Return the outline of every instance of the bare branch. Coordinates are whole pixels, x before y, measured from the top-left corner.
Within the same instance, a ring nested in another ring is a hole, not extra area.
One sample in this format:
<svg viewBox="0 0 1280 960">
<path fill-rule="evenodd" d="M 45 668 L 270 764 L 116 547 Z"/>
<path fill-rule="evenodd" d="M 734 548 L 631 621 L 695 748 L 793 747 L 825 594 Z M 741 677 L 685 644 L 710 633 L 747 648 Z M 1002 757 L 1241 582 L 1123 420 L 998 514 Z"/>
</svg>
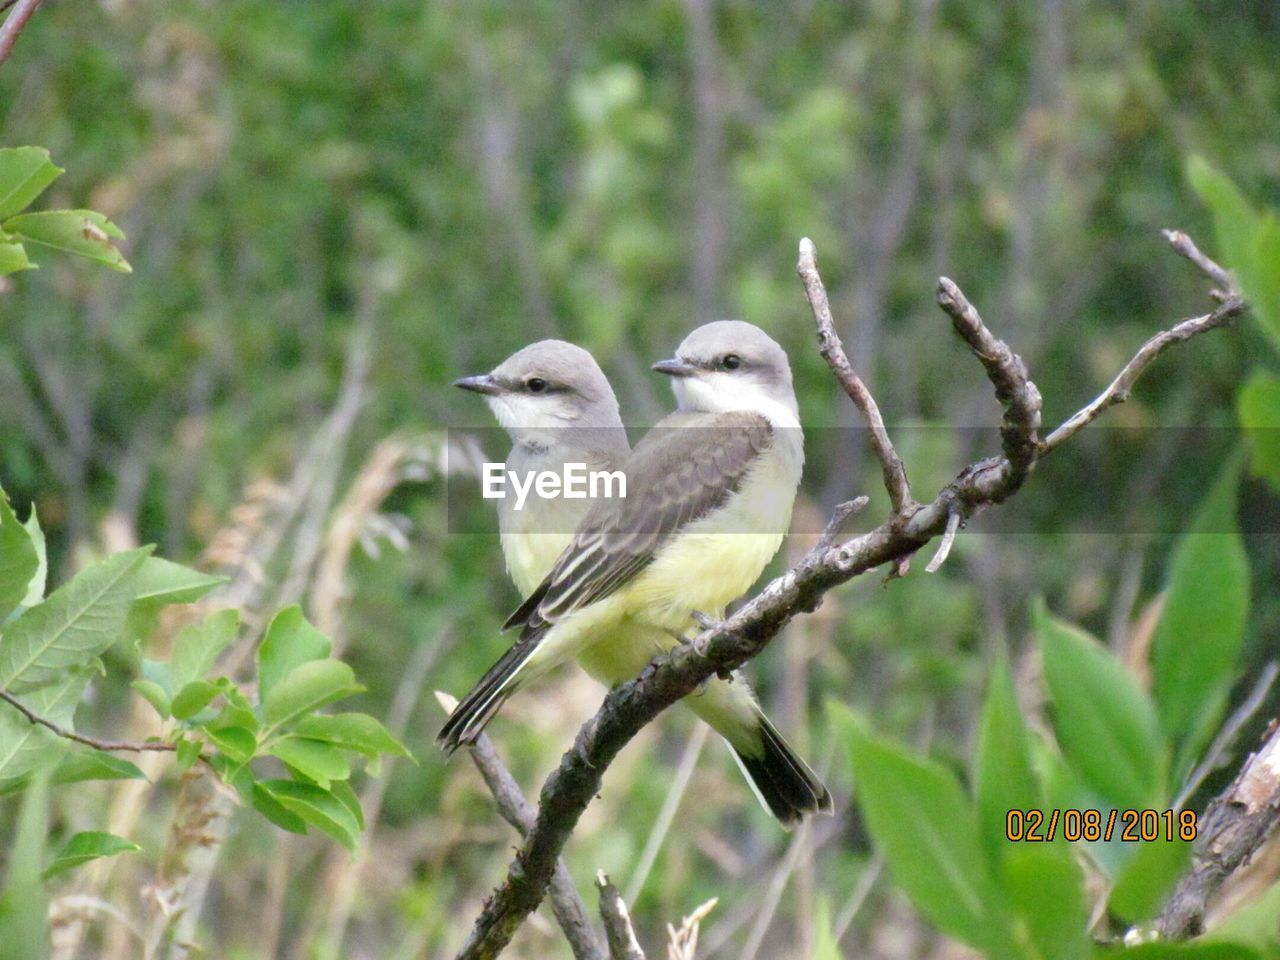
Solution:
<svg viewBox="0 0 1280 960">
<path fill-rule="evenodd" d="M 468 748 L 472 760 L 493 796 L 498 813 L 523 837 L 527 837 L 536 820 L 536 812 L 502 761 L 488 735 L 482 733 Z M 599 943 L 583 902 L 564 863 L 557 856 L 549 884 L 553 911 L 569 943 L 576 960 L 606 960 L 608 955 Z M 451 713 L 457 706 L 456 698 L 437 690 L 435 696 L 447 713 Z"/>
<path fill-rule="evenodd" d="M 1273 721 L 1263 747 L 1249 757 L 1238 776 L 1226 790 L 1212 801 L 1198 822 L 1198 838 L 1191 869 L 1178 883 L 1157 923 L 1157 930 L 1167 939 L 1184 939 L 1202 932 L 1204 915 L 1209 900 L 1233 871 L 1246 862 L 1272 831 L 1280 817 L 1280 725 Z"/>
<path fill-rule="evenodd" d="M 1238 295 L 1239 290 L 1229 272 L 1203 253 L 1199 249 L 1187 234 L 1181 231 L 1165 229 L 1161 233 L 1169 242 L 1175 251 L 1187 259 L 1216 284 L 1225 296 Z"/>
<path fill-rule="evenodd" d="M 32 724 L 44 727 L 60 737 L 103 751 L 114 752 L 139 752 L 156 751 L 173 752 L 177 749 L 175 744 L 157 741 L 131 742 L 102 740 L 64 728 L 40 716 L 21 703 L 16 697 L 6 690 L 0 687 L 0 699 L 9 704 L 18 711 Z"/>
<path fill-rule="evenodd" d="M 874 399 L 851 365 L 835 327 L 826 291 L 816 266 L 816 250 L 810 238 L 800 240 L 797 268 L 817 325 L 819 351 L 846 393 L 858 408 L 868 425 L 874 450 L 881 464 L 885 486 L 890 498 L 894 517 L 904 517 L 914 505 L 905 468 L 888 436 L 882 416 Z"/>
<path fill-rule="evenodd" d="M 15 7 L 0 27 L 0 64 L 6 61 L 10 56 L 19 35 L 41 2 L 41 0 L 17 0 Z"/>
<path fill-rule="evenodd" d="M 626 904 L 618 890 L 611 882 L 602 869 L 597 874 L 596 885 L 599 892 L 599 904 L 608 942 L 610 960 L 645 960 L 645 956 L 637 940 Z"/>
<path fill-rule="evenodd" d="M 1002 446 L 1011 472 L 1010 481 L 1019 486 L 1034 466 L 1038 453 L 1037 444 L 1041 418 L 1041 397 L 1034 383 L 1030 381 L 1024 362 L 1006 344 L 990 333 L 979 314 L 956 284 L 945 276 L 938 280 L 937 302 L 951 318 L 956 331 L 966 342 L 982 364 L 995 390 L 997 399 L 1005 409 L 1001 425 Z"/>
<path fill-rule="evenodd" d="M 730 616 L 656 659 L 637 679 L 611 689 L 596 715 L 581 727 L 573 745 L 544 784 L 536 819 L 510 867 L 505 881 L 487 903 L 459 959 L 495 958 L 530 912 L 537 907 L 553 875 L 558 857 L 586 807 L 601 788 L 604 771 L 627 743 L 665 708 L 695 690 L 710 677 L 734 670 L 762 651 L 796 615 L 816 608 L 827 590 L 887 563 L 897 569 L 929 540 L 943 534 L 957 512 L 962 519 L 1008 498 L 1020 488 L 1044 450 L 1053 448 L 1079 429 L 1082 423 L 1054 442 L 1039 443 L 1040 395 L 1019 357 L 989 332 L 976 312 L 953 283 L 940 281 L 939 301 L 960 334 L 979 357 L 1003 407 L 1002 440 L 1004 454 L 970 463 L 927 504 L 912 502 L 901 465 L 888 440 L 873 401 L 852 372 L 831 329 L 830 312 L 813 257 L 812 243 L 802 245 L 799 270 L 818 324 L 820 349 L 840 382 L 869 419 L 890 492 L 899 501 L 888 519 L 872 530 L 838 544 L 820 544 Z M 1187 339 L 1216 325 L 1186 321 L 1164 335 Z M 1140 372 L 1153 357 L 1141 354 L 1127 366 Z M 1280 772 L 1280 738 L 1277 734 L 1273 758 Z M 1244 308 L 1237 297 L 1232 316 Z"/>
</svg>

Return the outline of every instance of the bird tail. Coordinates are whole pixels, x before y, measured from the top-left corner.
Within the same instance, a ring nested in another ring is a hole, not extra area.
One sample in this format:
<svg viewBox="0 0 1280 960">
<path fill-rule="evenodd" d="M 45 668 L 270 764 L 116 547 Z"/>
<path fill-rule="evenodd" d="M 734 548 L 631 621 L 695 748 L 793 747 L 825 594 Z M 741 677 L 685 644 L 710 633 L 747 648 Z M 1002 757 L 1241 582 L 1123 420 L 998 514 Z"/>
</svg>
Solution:
<svg viewBox="0 0 1280 960">
<path fill-rule="evenodd" d="M 459 746 L 473 742 L 511 694 L 516 691 L 516 679 L 538 646 L 536 637 L 534 642 L 518 641 L 490 668 L 452 712 L 435 739 L 450 756 Z"/>
<path fill-rule="evenodd" d="M 784 739 L 758 707 L 759 754 L 744 750 L 731 743 L 735 757 L 757 796 L 776 818 L 785 826 L 790 827 L 809 815 L 820 812 L 832 813 L 832 801 L 829 792 L 817 776 Z"/>
</svg>

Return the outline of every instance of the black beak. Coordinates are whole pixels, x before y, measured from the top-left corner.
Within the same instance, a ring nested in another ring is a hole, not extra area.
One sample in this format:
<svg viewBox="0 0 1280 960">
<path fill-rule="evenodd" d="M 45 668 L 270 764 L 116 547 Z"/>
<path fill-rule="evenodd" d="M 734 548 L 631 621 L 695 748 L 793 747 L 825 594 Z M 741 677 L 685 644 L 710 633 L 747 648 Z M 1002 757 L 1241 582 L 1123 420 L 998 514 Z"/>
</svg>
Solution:
<svg viewBox="0 0 1280 960">
<path fill-rule="evenodd" d="M 676 358 L 657 361 L 651 366 L 654 371 L 673 377 L 691 377 L 699 372 L 699 368 Z"/>
<path fill-rule="evenodd" d="M 494 395 L 499 393 L 503 390 L 491 374 L 481 374 L 462 378 L 455 381 L 453 386 L 469 391 L 487 395 Z"/>
</svg>

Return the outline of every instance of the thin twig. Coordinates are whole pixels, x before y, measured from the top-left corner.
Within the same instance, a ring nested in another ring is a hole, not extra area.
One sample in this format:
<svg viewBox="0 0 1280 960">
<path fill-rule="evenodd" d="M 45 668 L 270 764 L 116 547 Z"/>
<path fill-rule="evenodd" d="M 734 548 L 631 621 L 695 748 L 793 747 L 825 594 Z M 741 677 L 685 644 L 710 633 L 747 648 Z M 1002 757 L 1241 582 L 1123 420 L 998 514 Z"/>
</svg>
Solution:
<svg viewBox="0 0 1280 960">
<path fill-rule="evenodd" d="M 914 505 L 905 468 L 890 439 L 876 401 L 852 367 L 835 327 L 825 287 L 817 270 L 815 246 L 808 237 L 800 241 L 797 268 L 816 322 L 819 351 L 846 393 L 857 407 L 868 424 L 873 448 L 881 464 L 885 486 L 890 498 L 893 513 L 896 518 L 906 517 Z"/>
<path fill-rule="evenodd" d="M 504 882 L 486 904 L 459 956 L 463 960 L 495 958 L 541 901 L 562 850 L 587 806 L 601 788 L 603 773 L 630 740 L 668 706 L 692 692 L 709 677 L 734 670 L 761 652 L 797 614 L 816 609 L 827 590 L 883 565 L 898 565 L 944 531 L 951 515 L 959 509 L 965 517 L 1008 498 L 1020 489 L 1042 450 L 1037 438 L 1042 400 L 1021 359 L 990 333 L 954 283 L 940 282 L 939 302 L 952 318 L 956 330 L 977 353 L 1003 407 L 1002 436 L 1004 454 L 970 463 L 927 504 L 913 504 L 908 515 L 893 514 L 876 528 L 837 545 L 810 552 L 730 616 L 656 659 L 637 679 L 612 688 L 596 715 L 580 728 L 573 745 L 543 785 L 536 821 L 510 866 Z M 830 322 L 815 265 L 811 271 L 800 270 L 808 293 L 812 286 L 819 328 Z M 891 491 L 905 492 L 892 469 L 885 470 Z M 1183 340 L 1213 327 L 1201 324 L 1178 335 Z M 802 265 L 812 261 L 811 243 L 802 248 Z M 896 455 L 881 462 L 892 467 Z"/>
<path fill-rule="evenodd" d="M 1272 660 L 1265 667 L 1247 697 L 1225 722 L 1201 761 L 1189 776 L 1185 785 L 1173 804 L 1174 811 L 1180 811 L 1203 781 L 1221 762 L 1227 750 L 1244 725 L 1253 717 L 1265 701 L 1280 670 L 1280 664 Z"/>
<path fill-rule="evenodd" d="M 1179 230 L 1162 230 L 1162 235 L 1167 239 L 1175 251 L 1187 259 L 1211 279 L 1224 294 L 1228 296 L 1239 293 L 1239 289 L 1228 271 L 1223 268 L 1201 251 L 1186 233 Z"/>
<path fill-rule="evenodd" d="M 41 2 L 41 0 L 17 0 L 15 7 L 0 27 L 0 64 L 6 61 L 10 56 L 19 35 Z"/>
<path fill-rule="evenodd" d="M 699 723 L 688 743 L 678 765 L 674 778 L 651 830 L 640 858 L 627 884 L 625 900 L 634 904 L 641 894 L 650 871 L 663 844 L 696 768 L 698 760 L 706 743 L 710 729 L 705 723 Z"/>
<path fill-rule="evenodd" d="M 599 907 L 606 934 L 610 960 L 645 960 L 645 956 L 637 940 L 626 904 L 624 900 L 603 870 L 597 872 L 596 884 L 599 894 Z"/>
<path fill-rule="evenodd" d="M 467 748 L 472 760 L 493 796 L 498 813 L 523 837 L 527 838 L 535 823 L 537 814 L 504 764 L 487 734 L 483 733 Z M 549 883 L 553 911 L 569 943 L 576 960 L 605 960 L 608 956 L 591 924 L 587 910 L 563 861 L 557 857 Z M 434 694 L 446 713 L 452 713 L 457 705 L 456 699 L 440 690 Z"/>
<path fill-rule="evenodd" d="M 838 944 L 863 908 L 883 870 L 884 862 L 882 854 L 877 851 L 862 872 L 848 900 L 836 915 L 833 928 L 833 938 Z"/>
<path fill-rule="evenodd" d="M 939 570 L 948 557 L 953 545 L 961 520 L 960 510 L 953 510 L 949 515 L 939 546 L 935 554 L 925 568 L 926 572 L 933 573 Z"/>
<path fill-rule="evenodd" d="M 46 728 L 60 737 L 103 751 L 112 752 L 134 752 L 161 751 L 174 752 L 177 748 L 175 744 L 156 741 L 137 742 L 111 741 L 99 739 L 64 728 L 38 715 L 23 704 L 7 690 L 0 689 L 0 699 L 8 703 L 22 714 L 29 722 Z"/>
</svg>

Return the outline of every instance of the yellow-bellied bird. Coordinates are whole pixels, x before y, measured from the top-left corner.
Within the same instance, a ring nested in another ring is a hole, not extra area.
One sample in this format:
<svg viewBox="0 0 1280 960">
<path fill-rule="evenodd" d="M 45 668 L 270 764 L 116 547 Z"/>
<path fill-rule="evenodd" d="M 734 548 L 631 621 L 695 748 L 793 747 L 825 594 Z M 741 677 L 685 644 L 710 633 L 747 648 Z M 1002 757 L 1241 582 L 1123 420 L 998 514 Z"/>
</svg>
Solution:
<svg viewBox="0 0 1280 960">
<path fill-rule="evenodd" d="M 627 497 L 596 500 L 552 569 L 505 625 L 522 627 L 520 637 L 451 714 L 439 737 L 448 751 L 474 738 L 508 695 L 573 656 L 596 678 L 613 684 L 636 676 L 653 656 L 696 628 L 695 613 L 721 617 L 727 604 L 749 588 L 778 549 L 785 535 L 803 463 L 803 444 L 787 355 L 761 329 L 742 322 L 722 321 L 699 327 L 680 345 L 676 358 L 655 364 L 655 369 L 672 377 L 679 409 L 659 423 L 620 465 L 627 478 Z M 727 740 L 761 800 L 784 825 L 832 805 L 826 789 L 768 721 L 741 676 L 729 681 L 714 679 L 684 701 Z"/>
</svg>

